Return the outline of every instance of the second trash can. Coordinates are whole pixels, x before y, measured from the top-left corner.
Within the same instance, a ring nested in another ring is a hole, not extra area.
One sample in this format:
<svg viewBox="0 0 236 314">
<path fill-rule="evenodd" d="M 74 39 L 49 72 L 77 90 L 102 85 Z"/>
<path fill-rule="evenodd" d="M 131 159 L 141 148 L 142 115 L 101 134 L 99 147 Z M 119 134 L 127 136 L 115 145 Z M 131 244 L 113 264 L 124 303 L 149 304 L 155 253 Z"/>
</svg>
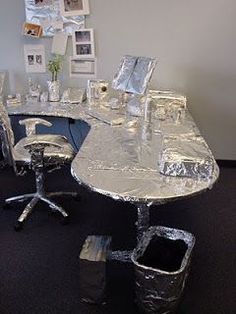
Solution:
<svg viewBox="0 0 236 314">
<path fill-rule="evenodd" d="M 184 288 L 189 269 L 191 253 L 195 243 L 195 238 L 191 233 L 181 230 L 159 226 L 151 227 L 144 234 L 133 253 L 131 259 L 135 266 L 136 282 L 136 295 L 139 308 L 145 313 L 152 314 L 156 313 L 161 314 L 174 313 L 177 307 Z"/>
</svg>

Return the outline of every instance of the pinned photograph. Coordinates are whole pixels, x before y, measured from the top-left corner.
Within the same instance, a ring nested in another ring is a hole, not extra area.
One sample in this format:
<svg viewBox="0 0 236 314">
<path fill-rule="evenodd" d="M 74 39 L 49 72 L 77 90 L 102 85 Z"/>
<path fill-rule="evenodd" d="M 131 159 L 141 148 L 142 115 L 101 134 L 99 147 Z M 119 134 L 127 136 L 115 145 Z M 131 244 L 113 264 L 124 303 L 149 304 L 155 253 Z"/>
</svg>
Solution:
<svg viewBox="0 0 236 314">
<path fill-rule="evenodd" d="M 25 64 L 25 68 L 27 73 L 42 73 L 46 72 L 45 55 L 45 49 L 43 45 L 24 45 L 24 52 Z"/>
<path fill-rule="evenodd" d="M 28 65 L 33 65 L 34 63 L 34 55 L 29 55 L 27 56 L 28 60 Z"/>
<path fill-rule="evenodd" d="M 84 44 L 80 45 L 82 44 L 78 45 L 80 44 L 76 45 L 76 55 L 91 55 L 92 53 L 92 51 L 91 44 Z"/>
<path fill-rule="evenodd" d="M 66 17 L 71 16 L 84 15 L 88 15 L 89 13 L 89 4 L 88 0 L 60 0 L 60 11 L 62 16 Z"/>
<path fill-rule="evenodd" d="M 41 37 L 43 32 L 42 26 L 37 24 L 29 23 L 25 22 L 23 25 L 23 35 L 37 38 Z"/>
<path fill-rule="evenodd" d="M 36 63 L 41 65 L 42 63 L 42 55 L 36 55 L 35 62 L 36 60 Z"/>
<path fill-rule="evenodd" d="M 76 59 L 76 57 L 85 58 L 93 58 L 95 57 L 94 38 L 94 34 L 93 29 L 78 29 L 80 30 L 75 30 L 73 34 L 72 33 L 73 49 L 73 54 Z"/>
<path fill-rule="evenodd" d="M 91 30 L 83 30 L 79 31 L 80 30 L 76 31 L 75 32 L 75 38 L 76 42 L 90 42 L 92 41 L 91 36 Z"/>
<path fill-rule="evenodd" d="M 34 0 L 35 4 L 35 6 L 40 7 L 51 5 L 52 5 L 52 1 L 54 0 Z"/>
<path fill-rule="evenodd" d="M 80 59 L 70 58 L 70 77 L 78 77 L 91 78 L 95 78 L 96 76 L 96 59 L 86 59 L 82 60 Z"/>
</svg>

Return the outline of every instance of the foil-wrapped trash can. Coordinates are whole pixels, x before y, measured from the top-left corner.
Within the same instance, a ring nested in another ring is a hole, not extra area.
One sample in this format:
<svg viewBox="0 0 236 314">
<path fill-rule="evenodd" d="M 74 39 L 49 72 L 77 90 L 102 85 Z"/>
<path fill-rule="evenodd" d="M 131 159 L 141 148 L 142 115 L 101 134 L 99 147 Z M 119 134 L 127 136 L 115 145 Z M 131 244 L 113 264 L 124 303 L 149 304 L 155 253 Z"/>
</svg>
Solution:
<svg viewBox="0 0 236 314">
<path fill-rule="evenodd" d="M 192 250 L 195 243 L 195 238 L 191 233 L 181 230 L 159 226 L 150 227 L 144 234 L 133 253 L 132 254 L 131 258 L 135 268 L 136 282 L 136 293 L 137 303 L 139 307 L 144 313 L 151 314 L 161 314 L 174 313 L 177 307 L 184 288 L 186 279 L 188 275 Z"/>
</svg>

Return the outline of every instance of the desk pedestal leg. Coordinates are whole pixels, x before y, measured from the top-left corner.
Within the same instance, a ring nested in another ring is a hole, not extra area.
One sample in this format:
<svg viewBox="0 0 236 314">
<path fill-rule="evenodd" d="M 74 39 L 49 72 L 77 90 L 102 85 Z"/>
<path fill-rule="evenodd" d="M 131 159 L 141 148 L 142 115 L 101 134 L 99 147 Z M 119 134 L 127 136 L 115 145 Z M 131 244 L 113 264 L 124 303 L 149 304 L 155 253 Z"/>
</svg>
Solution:
<svg viewBox="0 0 236 314">
<path fill-rule="evenodd" d="M 144 232 L 149 228 L 150 224 L 150 206 L 146 204 L 141 204 L 137 205 L 137 220 L 136 224 L 137 232 L 137 242 L 140 240 Z"/>
<path fill-rule="evenodd" d="M 137 243 L 139 242 L 144 232 L 149 228 L 150 224 L 150 206 L 146 204 L 138 204 L 137 207 L 137 219 L 136 226 L 137 232 L 136 230 Z M 133 251 L 113 251 L 109 257 L 110 260 L 114 260 L 122 262 L 131 262 L 131 255 Z"/>
</svg>

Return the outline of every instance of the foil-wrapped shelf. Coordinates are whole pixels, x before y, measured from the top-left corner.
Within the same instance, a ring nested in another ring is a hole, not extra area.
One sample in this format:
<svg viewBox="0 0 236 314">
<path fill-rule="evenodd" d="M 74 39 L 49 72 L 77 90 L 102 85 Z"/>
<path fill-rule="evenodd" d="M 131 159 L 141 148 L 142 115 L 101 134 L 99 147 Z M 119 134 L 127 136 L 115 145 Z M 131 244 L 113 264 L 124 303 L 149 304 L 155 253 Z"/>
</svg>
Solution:
<svg viewBox="0 0 236 314">
<path fill-rule="evenodd" d="M 201 136 L 180 136 L 173 136 L 165 137 L 163 141 L 163 149 L 161 154 L 160 163 L 160 172 L 165 175 L 172 176 L 190 177 L 197 178 L 202 178 L 207 179 L 211 178 L 214 171 L 214 159 L 212 154 L 210 150 Z"/>
</svg>

